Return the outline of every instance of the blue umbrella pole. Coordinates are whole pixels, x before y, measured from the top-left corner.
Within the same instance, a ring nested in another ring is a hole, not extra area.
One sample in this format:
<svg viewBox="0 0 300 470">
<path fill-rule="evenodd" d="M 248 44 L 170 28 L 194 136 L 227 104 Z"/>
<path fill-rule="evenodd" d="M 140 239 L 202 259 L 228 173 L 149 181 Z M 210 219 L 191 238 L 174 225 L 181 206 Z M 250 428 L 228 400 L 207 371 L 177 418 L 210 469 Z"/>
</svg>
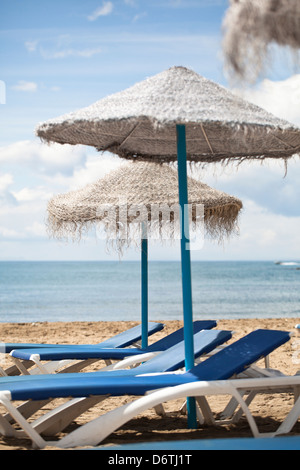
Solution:
<svg viewBox="0 0 300 470">
<path fill-rule="evenodd" d="M 178 169 L 179 202 L 181 210 L 181 264 L 182 284 L 183 306 L 184 333 L 185 349 L 185 366 L 187 370 L 191 369 L 194 365 L 194 348 L 193 325 L 192 290 L 191 269 L 191 265 L 189 245 L 189 222 L 188 201 L 187 169 L 185 125 L 176 125 L 177 135 L 177 147 Z M 191 397 L 187 399 L 188 419 L 188 427 L 194 430 L 197 426 L 195 399 Z"/>
<path fill-rule="evenodd" d="M 148 345 L 148 247 L 147 230 L 146 225 L 142 222 L 142 229 L 141 252 L 141 305 L 141 312 L 142 334 L 142 342 L 141 344 L 142 348 L 146 348 Z"/>
</svg>

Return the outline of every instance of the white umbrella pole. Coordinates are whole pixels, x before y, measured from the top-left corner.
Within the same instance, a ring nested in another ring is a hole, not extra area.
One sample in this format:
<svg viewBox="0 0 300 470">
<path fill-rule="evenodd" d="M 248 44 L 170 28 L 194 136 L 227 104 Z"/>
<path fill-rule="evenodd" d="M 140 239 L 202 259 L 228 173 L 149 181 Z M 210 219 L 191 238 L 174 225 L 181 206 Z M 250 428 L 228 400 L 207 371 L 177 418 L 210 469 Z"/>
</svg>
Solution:
<svg viewBox="0 0 300 470">
<path fill-rule="evenodd" d="M 186 142 L 185 125 L 176 125 L 177 137 L 178 178 L 179 196 L 179 202 L 181 209 L 181 261 L 182 283 L 183 307 L 184 330 L 185 352 L 185 365 L 187 371 L 194 366 L 194 347 L 193 324 L 192 292 L 191 265 L 189 243 L 189 220 L 188 201 L 187 169 L 186 146 Z M 194 429 L 197 427 L 195 398 L 188 398 L 187 402 L 188 410 L 188 427 Z"/>
</svg>

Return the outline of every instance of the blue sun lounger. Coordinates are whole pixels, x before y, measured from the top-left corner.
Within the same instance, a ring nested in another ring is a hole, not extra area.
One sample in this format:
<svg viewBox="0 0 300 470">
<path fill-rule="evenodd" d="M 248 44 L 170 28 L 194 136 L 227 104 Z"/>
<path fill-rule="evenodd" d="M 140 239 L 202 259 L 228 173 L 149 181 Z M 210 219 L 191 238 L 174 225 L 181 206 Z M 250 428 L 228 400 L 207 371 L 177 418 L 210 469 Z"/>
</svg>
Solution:
<svg viewBox="0 0 300 470">
<path fill-rule="evenodd" d="M 67 369 L 63 369 L 63 372 L 78 371 L 96 361 L 103 360 L 107 361 L 116 360 L 121 360 L 127 357 L 134 357 L 138 355 L 143 355 L 143 359 L 147 359 L 155 353 L 166 350 L 183 340 L 183 327 L 166 336 L 145 348 L 118 348 L 104 347 L 102 342 L 100 345 L 71 345 L 62 347 L 48 348 L 31 348 L 13 350 L 10 354 L 19 370 L 24 374 L 29 373 L 27 368 L 24 368 L 22 361 L 30 361 L 38 367 L 40 373 L 47 373 L 56 371 L 67 364 L 65 361 L 70 361 L 79 360 L 80 362 L 73 365 Z M 194 334 L 202 330 L 212 329 L 216 326 L 216 322 L 209 320 L 198 320 L 193 323 Z M 46 365 L 40 361 L 49 361 Z"/>
<path fill-rule="evenodd" d="M 0 401 L 10 414 L 22 428 L 27 436 L 33 441 L 34 445 L 42 448 L 50 444 L 40 436 L 36 428 L 28 423 L 13 405 L 12 400 L 46 400 L 50 398 L 104 396 L 122 396 L 126 395 L 141 396 L 153 391 L 148 397 L 141 397 L 149 399 L 150 407 L 168 400 L 168 393 L 183 387 L 184 396 L 194 396 L 186 388 L 217 381 L 226 381 L 233 376 L 240 373 L 261 358 L 266 356 L 290 339 L 290 333 L 277 330 L 256 330 L 241 339 L 222 349 L 185 373 L 176 372 L 138 375 L 123 375 L 119 372 L 106 372 L 82 373 L 11 377 L 4 377 L 0 379 Z M 137 400 L 81 426 L 54 444 L 63 448 L 86 445 L 96 445 L 116 429 L 129 420 L 144 407 L 133 405 L 141 402 Z M 5 432 L 5 426 L 2 418 L 0 424 Z M 59 413 L 55 418 L 59 421 Z M 245 379 L 250 383 L 251 379 Z"/>
<path fill-rule="evenodd" d="M 151 359 L 132 369 L 113 371 L 98 372 L 102 377 L 114 375 L 125 376 L 131 375 L 174 371 L 184 367 L 185 355 L 185 348 L 183 340 L 164 351 L 159 353 Z M 194 334 L 194 341 L 195 359 L 212 351 L 220 345 L 231 339 L 232 335 L 231 331 L 207 330 L 201 330 Z M 55 428 L 55 432 L 61 431 L 75 418 L 84 411 L 84 406 L 87 410 L 92 406 L 90 398 L 85 400 L 80 399 L 78 407 L 78 401 L 74 400 L 68 404 L 67 408 L 64 407 L 64 416 L 62 416 L 62 411 L 60 408 L 60 417 Z M 34 401 L 30 403 L 25 403 L 22 407 L 22 414 L 25 412 L 27 418 L 34 413 L 46 403 Z M 32 380 L 33 376 L 24 375 L 26 376 L 17 377 L 18 380 L 26 381 L 27 379 Z M 2 378 L 2 380 L 14 381 L 16 378 L 12 377 Z M 97 403 L 99 400 L 96 396 L 96 399 L 92 399 L 93 404 Z M 37 376 L 42 379 L 48 375 Z M 57 377 L 61 375 L 55 375 L 52 377 Z M 41 429 L 41 422 L 38 427 Z M 1 419 L 0 421 L 0 429 L 1 427 Z"/>
<path fill-rule="evenodd" d="M 141 324 L 131 328 L 97 344 L 98 347 L 109 348 L 124 348 L 135 344 L 141 340 L 142 331 Z M 16 349 L 39 349 L 52 347 L 59 348 L 69 347 L 69 344 L 55 344 L 33 343 L 0 343 L 0 353 L 7 354 Z M 157 332 L 162 330 L 165 326 L 161 323 L 153 322 L 148 322 L 148 335 L 150 336 Z M 14 365 L 4 370 L 0 366 L 0 375 L 18 375 L 20 371 Z M 23 373 L 26 373 L 26 368 L 30 366 L 30 364 L 24 365 L 23 363 L 22 368 Z"/>
<path fill-rule="evenodd" d="M 106 348 L 123 347 L 127 347 L 141 340 L 141 324 L 131 328 L 97 344 L 97 346 Z M 70 344 L 55 344 L 33 343 L 11 343 L 0 343 L 1 353 L 9 353 L 13 350 L 20 349 L 26 349 L 28 348 L 33 349 L 37 348 L 38 349 L 53 347 L 61 348 L 70 346 Z M 163 329 L 164 325 L 162 323 L 150 322 L 148 324 L 148 334 L 149 336 Z M 217 325 L 213 322 L 215 327 Z"/>
<path fill-rule="evenodd" d="M 133 369 L 107 371 L 99 371 L 104 378 L 106 373 L 111 377 L 112 372 L 114 376 L 121 375 L 132 375 L 150 373 L 167 372 L 176 370 L 184 367 L 185 355 L 185 351 L 184 342 L 182 338 L 182 330 L 179 330 L 176 334 L 172 334 L 173 338 L 181 338 L 175 345 L 159 353 L 150 359 Z M 232 335 L 231 331 L 208 330 L 201 330 L 194 333 L 194 340 L 195 360 L 201 356 L 209 353 L 222 344 L 230 339 Z M 68 407 L 64 407 L 64 419 L 62 419 L 62 411 L 60 411 L 59 430 L 56 423 L 55 433 L 61 430 L 86 409 L 92 407 L 91 403 L 95 404 L 99 401 L 98 397 L 90 399 L 81 400 L 72 402 Z M 23 416 L 25 412 L 27 418 L 47 403 L 31 401 L 23 404 L 21 407 Z M 28 374 L 17 378 L 21 380 L 27 380 Z M 160 415 L 163 411 L 161 406 L 156 410 Z M 13 380 L 13 377 L 8 377 L 8 380 Z M 144 358 L 144 354 L 139 357 Z"/>
</svg>

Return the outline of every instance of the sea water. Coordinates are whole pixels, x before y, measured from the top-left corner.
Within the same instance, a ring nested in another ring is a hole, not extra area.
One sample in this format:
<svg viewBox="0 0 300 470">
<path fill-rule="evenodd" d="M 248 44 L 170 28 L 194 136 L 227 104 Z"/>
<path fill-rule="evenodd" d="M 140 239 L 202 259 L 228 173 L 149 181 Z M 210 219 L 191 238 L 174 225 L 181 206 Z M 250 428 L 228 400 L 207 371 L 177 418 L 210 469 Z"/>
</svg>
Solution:
<svg viewBox="0 0 300 470">
<path fill-rule="evenodd" d="M 10 262 L 2 261 L 0 265 L 0 322 L 82 321 L 140 320 L 141 288 L 141 268 L 139 262 L 64 261 Z M 193 318 L 206 319 L 300 317 L 300 263 L 277 264 L 272 262 L 213 261 L 211 262 L 192 262 Z M 160 262 L 150 261 L 149 266 L 149 320 L 162 320 L 182 319 L 181 262 Z"/>
</svg>

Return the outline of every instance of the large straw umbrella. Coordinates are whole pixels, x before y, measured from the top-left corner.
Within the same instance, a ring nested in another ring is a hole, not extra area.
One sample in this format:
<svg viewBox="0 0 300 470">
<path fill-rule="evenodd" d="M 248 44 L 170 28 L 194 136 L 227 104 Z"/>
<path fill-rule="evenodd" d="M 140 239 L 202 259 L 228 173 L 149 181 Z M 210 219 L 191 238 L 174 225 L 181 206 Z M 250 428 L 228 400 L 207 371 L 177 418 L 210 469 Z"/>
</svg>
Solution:
<svg viewBox="0 0 300 470">
<path fill-rule="evenodd" d="M 177 146 L 176 129 L 177 125 L 184 125 L 186 129 L 187 159 L 198 162 L 213 162 L 231 160 L 275 158 L 287 159 L 300 150 L 300 139 L 299 128 L 238 97 L 225 88 L 184 67 L 173 67 L 125 90 L 102 99 L 88 107 L 42 123 L 36 129 L 37 135 L 46 142 L 90 145 L 102 151 L 108 150 L 123 158 L 134 159 L 148 159 L 152 161 L 177 161 Z"/>
<path fill-rule="evenodd" d="M 275 44 L 288 48 L 292 53 L 295 59 L 295 63 L 299 64 L 297 58 L 297 52 L 300 48 L 300 4 L 299 0 L 230 0 L 230 5 L 226 13 L 223 24 L 224 31 L 223 48 L 225 63 L 232 74 L 246 81 L 255 81 L 259 75 L 269 63 L 269 55 L 270 45 Z"/>
<path fill-rule="evenodd" d="M 237 97 L 224 88 L 184 67 L 174 67 L 136 84 L 126 90 L 107 97 L 88 107 L 46 122 L 39 125 L 36 130 L 37 135 L 46 142 L 91 145 L 102 151 L 109 150 L 123 158 L 134 159 L 147 159 L 153 161 L 178 161 L 178 177 L 179 203 L 184 214 L 183 207 L 188 204 L 187 171 L 187 160 L 199 162 L 214 162 L 230 160 L 277 158 L 287 159 L 300 151 L 300 130 L 291 124 L 272 115 L 264 110 Z M 194 363 L 192 297 L 190 253 L 186 247 L 189 240 L 188 223 L 187 217 L 183 217 L 181 227 L 181 258 L 186 369 L 190 369 Z M 191 404 L 189 426 L 195 426 L 195 408 Z"/>
<path fill-rule="evenodd" d="M 141 271 L 142 299 L 141 308 L 142 330 L 142 346 L 147 347 L 148 301 L 148 238 L 169 239 L 178 239 L 179 216 L 178 185 L 177 173 L 169 165 L 137 161 L 127 163 L 93 183 L 79 189 L 55 196 L 49 201 L 47 210 L 48 214 L 47 224 L 48 232 L 53 238 L 78 240 L 92 228 L 96 229 L 104 228 L 106 240 L 121 254 L 125 248 L 135 243 L 141 246 Z M 207 236 L 219 241 L 228 237 L 237 230 L 238 214 L 242 207 L 242 202 L 233 196 L 217 190 L 189 176 L 188 180 L 189 192 L 189 201 L 191 208 L 191 222 L 199 237 Z"/>
</svg>

